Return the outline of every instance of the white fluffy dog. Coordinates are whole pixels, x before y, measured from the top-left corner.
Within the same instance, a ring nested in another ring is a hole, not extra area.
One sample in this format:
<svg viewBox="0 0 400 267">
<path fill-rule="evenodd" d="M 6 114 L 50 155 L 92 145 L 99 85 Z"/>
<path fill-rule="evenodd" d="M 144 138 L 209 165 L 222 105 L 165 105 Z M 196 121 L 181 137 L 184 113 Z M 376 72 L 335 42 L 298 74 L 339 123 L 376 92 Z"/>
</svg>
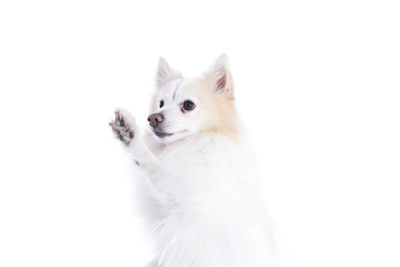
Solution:
<svg viewBox="0 0 400 267">
<path fill-rule="evenodd" d="M 151 105 L 152 113 L 148 118 L 150 132 L 142 136 L 132 116 L 126 110 L 116 110 L 115 119 L 110 125 L 116 135 L 125 145 L 133 157 L 136 164 L 146 177 L 141 189 L 145 198 L 144 205 L 151 238 L 155 245 L 156 257 L 148 266 L 157 267 L 265 267 L 272 266 L 272 256 L 267 215 L 260 189 L 259 181 L 252 154 L 245 144 L 242 127 L 236 112 L 234 102 L 234 88 L 226 56 L 222 55 L 200 78 L 188 79 L 170 67 L 164 59 L 160 58 L 157 75 L 157 88 Z"/>
</svg>

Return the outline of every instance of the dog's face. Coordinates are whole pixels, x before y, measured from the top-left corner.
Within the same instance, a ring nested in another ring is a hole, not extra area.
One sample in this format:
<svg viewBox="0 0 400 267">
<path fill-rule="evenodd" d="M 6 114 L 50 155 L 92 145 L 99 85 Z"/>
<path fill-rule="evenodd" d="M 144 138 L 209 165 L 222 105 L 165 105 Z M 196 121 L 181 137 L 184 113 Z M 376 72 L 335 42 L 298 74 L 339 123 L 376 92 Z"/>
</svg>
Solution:
<svg viewBox="0 0 400 267">
<path fill-rule="evenodd" d="M 228 64 L 226 56 L 221 56 L 208 71 L 198 78 L 194 79 L 183 78 L 180 73 L 170 68 L 166 61 L 161 58 L 159 63 L 157 75 L 157 89 L 152 102 L 151 113 L 148 118 L 150 128 L 156 139 L 164 143 L 170 143 L 201 132 L 209 132 L 220 133 L 232 138 L 236 138 L 237 133 L 236 124 L 236 114 L 234 106 L 233 89 L 231 75 L 228 69 Z"/>
</svg>

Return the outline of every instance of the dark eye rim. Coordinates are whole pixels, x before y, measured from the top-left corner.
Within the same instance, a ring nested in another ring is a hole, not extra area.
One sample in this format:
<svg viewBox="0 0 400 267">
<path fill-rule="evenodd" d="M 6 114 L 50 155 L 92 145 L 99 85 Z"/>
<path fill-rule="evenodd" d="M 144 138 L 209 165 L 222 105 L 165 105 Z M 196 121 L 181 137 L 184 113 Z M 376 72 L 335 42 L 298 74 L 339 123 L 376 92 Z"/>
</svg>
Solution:
<svg viewBox="0 0 400 267">
<path fill-rule="evenodd" d="M 186 111 L 190 111 L 194 110 L 194 109 L 196 106 L 194 102 L 190 100 L 185 100 L 182 104 L 182 108 Z"/>
<path fill-rule="evenodd" d="M 164 100 L 160 100 L 159 107 L 160 108 L 162 108 L 164 105 Z"/>
</svg>

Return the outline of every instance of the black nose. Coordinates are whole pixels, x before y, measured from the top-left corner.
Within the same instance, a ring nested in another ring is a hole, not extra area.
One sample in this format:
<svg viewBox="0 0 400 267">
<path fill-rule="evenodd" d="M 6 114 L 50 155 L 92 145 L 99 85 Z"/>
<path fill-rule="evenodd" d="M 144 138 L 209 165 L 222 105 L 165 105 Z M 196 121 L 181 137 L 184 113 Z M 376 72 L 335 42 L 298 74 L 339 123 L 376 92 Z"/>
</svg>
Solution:
<svg viewBox="0 0 400 267">
<path fill-rule="evenodd" d="M 154 113 L 150 115 L 149 115 L 148 119 L 147 119 L 149 123 L 152 127 L 156 127 L 164 120 L 164 116 L 163 118 L 162 114 L 158 113 Z"/>
</svg>

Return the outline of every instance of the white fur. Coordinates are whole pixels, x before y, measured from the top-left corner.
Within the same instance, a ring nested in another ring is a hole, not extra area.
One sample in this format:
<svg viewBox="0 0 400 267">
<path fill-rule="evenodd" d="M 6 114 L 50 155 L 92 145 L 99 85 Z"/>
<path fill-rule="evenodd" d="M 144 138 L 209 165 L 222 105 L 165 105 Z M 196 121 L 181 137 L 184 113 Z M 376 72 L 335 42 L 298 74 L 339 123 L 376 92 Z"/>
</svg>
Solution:
<svg viewBox="0 0 400 267">
<path fill-rule="evenodd" d="M 154 245 L 156 257 L 148 266 L 173 267 L 263 267 L 274 266 L 268 227 L 269 223 L 260 188 L 260 182 L 254 162 L 253 155 L 243 142 L 235 142 L 223 135 L 216 133 L 198 131 L 198 127 L 192 126 L 197 122 L 193 118 L 201 115 L 193 115 L 192 119 L 185 121 L 174 107 L 171 94 L 180 81 L 180 77 L 163 86 L 166 109 L 166 120 L 170 120 L 169 130 L 173 131 L 187 128 L 191 129 L 190 134 L 165 142 L 151 135 L 141 136 L 132 116 L 127 111 L 121 110 L 121 114 L 134 129 L 136 134 L 128 148 L 144 175 L 141 179 L 140 190 L 143 195 L 142 201 L 150 235 Z M 166 62 L 162 60 L 163 73 L 168 73 Z M 158 84 L 162 85 L 162 79 L 158 78 Z"/>
</svg>

